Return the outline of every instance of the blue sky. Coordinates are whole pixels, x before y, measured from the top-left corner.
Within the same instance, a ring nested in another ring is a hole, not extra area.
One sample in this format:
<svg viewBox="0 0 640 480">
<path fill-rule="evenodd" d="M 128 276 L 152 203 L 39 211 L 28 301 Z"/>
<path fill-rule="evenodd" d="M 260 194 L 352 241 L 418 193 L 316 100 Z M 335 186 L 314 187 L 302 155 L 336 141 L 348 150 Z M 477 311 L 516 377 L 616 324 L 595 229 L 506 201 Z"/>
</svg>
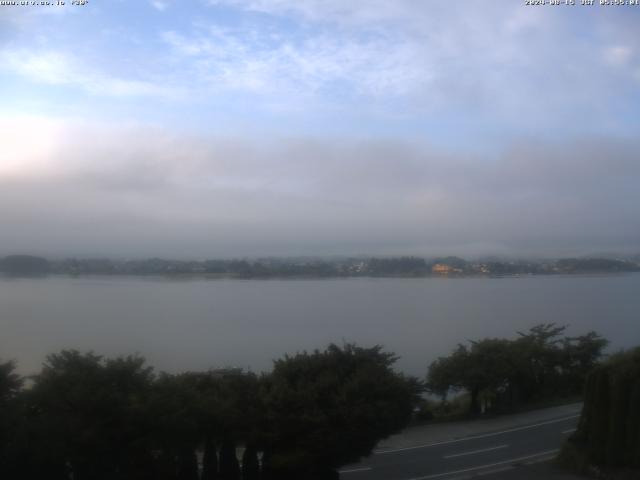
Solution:
<svg viewBox="0 0 640 480">
<path fill-rule="evenodd" d="M 3 7 L 3 105 L 11 111 L 64 116 L 99 116 L 109 120 L 159 123 L 173 128 L 229 130 L 239 134 L 250 128 L 279 133 L 414 136 L 436 143 L 459 145 L 458 131 L 471 141 L 496 142 L 506 134 L 560 136 L 588 133 L 635 134 L 634 117 L 639 105 L 640 59 L 635 51 L 640 8 L 572 7 L 527 8 L 519 2 L 467 2 L 455 5 L 408 1 L 220 1 L 91 2 L 85 7 Z"/>
<path fill-rule="evenodd" d="M 0 167 L 0 182 L 9 182 L 13 205 L 20 204 L 32 219 L 7 246 L 45 230 L 47 213 L 30 203 L 28 193 L 38 181 L 67 208 L 64 198 L 77 212 L 68 230 L 88 227 L 88 218 L 102 218 L 106 223 L 151 222 L 159 232 L 179 230 L 186 221 L 208 226 L 192 238 L 171 234 L 174 249 L 159 241 L 155 253 L 182 253 L 188 246 L 198 255 L 228 255 L 389 251 L 427 252 L 435 249 L 550 252 L 556 235 L 565 250 L 632 248 L 639 237 L 626 187 L 603 198 L 591 190 L 603 173 L 638 180 L 634 161 L 640 114 L 640 54 L 638 50 L 640 6 L 525 6 L 519 1 L 471 2 L 431 2 L 408 0 L 235 0 L 91 1 L 86 6 L 0 6 L 0 116 L 7 146 Z M 504 211 L 505 188 L 483 192 L 489 178 L 501 178 L 505 186 L 517 182 L 516 164 L 540 182 L 521 186 L 520 206 L 536 210 L 544 235 L 539 241 L 517 233 L 517 212 Z M 275 215 L 285 233 L 306 217 L 292 203 L 324 212 L 316 222 L 308 222 L 309 238 L 289 239 L 284 233 L 261 245 L 255 242 L 236 248 L 236 236 L 256 235 L 265 216 Z M 572 174 L 568 166 L 595 176 L 585 183 L 581 205 L 571 204 L 562 187 L 547 192 L 548 176 Z M 482 201 L 496 235 L 490 235 L 467 214 Z M 135 219 L 115 219 L 109 208 L 124 201 L 136 212 Z M 110 253 L 107 240 L 91 251 L 89 236 L 73 245 L 86 253 Z M 238 206 L 234 216 L 227 210 L 192 213 L 208 202 Z M 621 217 L 616 238 L 603 225 L 614 209 Z M 130 232 L 131 252 L 142 253 L 145 241 L 134 227 Z M 450 237 L 431 234 L 415 224 L 435 224 L 452 233 Z M 63 238 L 53 247 L 30 241 L 31 250 L 63 252 Z M 495 219 L 514 217 L 512 228 L 497 228 Z M 226 231 L 217 247 L 210 242 L 210 231 Z M 541 215 L 549 205 L 558 206 L 551 222 Z M 461 195 L 450 175 L 455 175 L 469 188 Z M 340 228 L 341 234 L 325 238 L 317 232 Z M 97 182 L 94 189 L 79 181 L 88 176 Z M 169 203 L 173 213 L 157 213 Z M 139 184 L 154 187 L 145 195 Z M 471 236 L 468 243 L 449 239 Z M 544 150 L 544 160 L 530 152 Z M 132 185 L 125 196 L 120 184 Z M 127 250 L 124 240 L 115 250 Z M 585 243 L 585 233 L 596 240 Z"/>
</svg>

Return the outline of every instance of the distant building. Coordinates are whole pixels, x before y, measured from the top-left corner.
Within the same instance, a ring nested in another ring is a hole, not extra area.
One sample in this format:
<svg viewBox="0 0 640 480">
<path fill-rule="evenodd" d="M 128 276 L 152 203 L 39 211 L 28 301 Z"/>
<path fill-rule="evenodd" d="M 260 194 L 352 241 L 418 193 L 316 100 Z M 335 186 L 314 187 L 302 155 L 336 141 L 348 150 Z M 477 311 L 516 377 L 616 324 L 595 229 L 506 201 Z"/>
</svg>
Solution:
<svg viewBox="0 0 640 480">
<path fill-rule="evenodd" d="M 432 266 L 432 273 L 441 274 L 448 274 L 453 272 L 455 270 L 450 266 L 446 264 L 438 263 Z"/>
<path fill-rule="evenodd" d="M 484 274 L 488 274 L 492 272 L 491 271 L 490 267 L 486 264 L 475 264 L 477 265 L 473 265 L 473 269 L 477 272 Z"/>
</svg>

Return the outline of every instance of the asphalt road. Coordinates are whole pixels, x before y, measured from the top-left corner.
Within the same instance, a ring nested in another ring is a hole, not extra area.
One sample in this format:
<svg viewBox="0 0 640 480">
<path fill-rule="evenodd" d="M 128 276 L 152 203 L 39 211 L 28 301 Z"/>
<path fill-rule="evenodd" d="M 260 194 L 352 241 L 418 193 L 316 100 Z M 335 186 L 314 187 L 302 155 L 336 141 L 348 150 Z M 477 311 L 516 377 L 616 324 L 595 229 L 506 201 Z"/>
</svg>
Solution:
<svg viewBox="0 0 640 480">
<path fill-rule="evenodd" d="M 574 414 L 556 418 L 552 418 L 532 424 L 519 426 L 498 431 L 488 432 L 457 439 L 420 445 L 378 451 L 360 463 L 346 467 L 340 471 L 342 480 L 427 480 L 434 479 L 449 480 L 502 471 L 517 466 L 544 461 L 554 457 L 569 434 L 574 431 L 580 415 Z"/>
</svg>

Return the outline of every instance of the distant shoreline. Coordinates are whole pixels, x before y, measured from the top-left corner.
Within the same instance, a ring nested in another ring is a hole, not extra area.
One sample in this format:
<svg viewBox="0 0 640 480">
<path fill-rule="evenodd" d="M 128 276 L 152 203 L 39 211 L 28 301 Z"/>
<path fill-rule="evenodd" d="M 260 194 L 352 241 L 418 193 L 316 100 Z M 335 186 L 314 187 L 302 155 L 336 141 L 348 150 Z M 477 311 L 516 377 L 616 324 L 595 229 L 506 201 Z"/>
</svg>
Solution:
<svg viewBox="0 0 640 480">
<path fill-rule="evenodd" d="M 440 279 L 507 279 L 541 277 L 609 277 L 640 273 L 640 270 L 618 272 L 602 271 L 563 273 L 496 274 L 428 274 L 416 276 L 406 275 L 343 275 L 323 276 L 301 275 L 280 276 L 276 275 L 262 276 L 244 276 L 204 274 L 171 274 L 153 273 L 147 274 L 103 273 L 84 273 L 80 274 L 58 273 L 53 273 L 14 275 L 0 272 L 0 279 L 39 279 L 54 278 L 87 279 L 93 278 L 98 279 L 115 279 L 119 278 L 142 279 L 175 280 L 179 281 L 202 280 L 212 281 L 227 280 L 239 281 L 248 280 L 289 280 L 294 281 L 317 280 L 376 279 L 397 280 Z"/>
<path fill-rule="evenodd" d="M 608 274 L 640 271 L 640 257 L 625 259 L 595 258 L 565 258 L 541 261 L 511 261 L 496 259 L 469 261 L 459 257 L 442 257 L 427 259 L 417 257 L 371 258 L 348 258 L 331 260 L 270 258 L 254 260 L 241 259 L 188 261 L 153 258 L 138 260 L 115 260 L 102 258 L 50 260 L 45 258 L 28 255 L 12 255 L 0 259 L 0 272 L 8 276 L 32 276 L 54 274 L 73 276 L 96 275 L 118 275 L 142 277 L 149 276 L 176 277 L 193 277 L 215 279 L 320 278 L 346 278 L 357 277 L 376 278 L 487 277 L 505 277 L 539 275 L 578 274 Z"/>
</svg>

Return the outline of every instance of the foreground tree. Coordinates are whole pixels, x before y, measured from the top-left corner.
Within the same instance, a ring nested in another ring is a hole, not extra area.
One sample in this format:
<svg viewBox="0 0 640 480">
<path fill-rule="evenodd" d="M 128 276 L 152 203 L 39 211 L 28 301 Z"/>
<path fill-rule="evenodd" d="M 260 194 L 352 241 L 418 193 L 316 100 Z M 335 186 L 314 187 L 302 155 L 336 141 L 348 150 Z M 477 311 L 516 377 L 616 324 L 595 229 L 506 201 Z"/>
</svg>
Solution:
<svg viewBox="0 0 640 480">
<path fill-rule="evenodd" d="M 196 480 L 318 479 L 337 478 L 336 468 L 370 453 L 379 440 L 401 429 L 409 420 L 421 389 L 417 381 L 392 371 L 395 356 L 377 347 L 367 349 L 348 344 L 341 348 L 332 344 L 326 351 L 300 354 L 277 361 L 273 373 L 261 377 L 235 369 L 155 375 L 140 357 L 106 359 L 92 353 L 65 351 L 49 356 L 29 389 L 21 390 L 21 379 L 14 372 L 13 364 L 0 364 L 0 478 L 63 480 Z M 243 447 L 242 468 L 236 452 Z"/>
<path fill-rule="evenodd" d="M 588 376 L 583 411 L 576 431 L 570 438 L 560 455 L 563 460 L 578 470 L 587 471 L 591 465 L 607 468 L 631 468 L 633 472 L 627 478 L 639 478 L 640 472 L 640 346 L 632 350 L 612 356 L 609 361 L 593 370 Z"/>
<path fill-rule="evenodd" d="M 405 377 L 391 370 L 396 358 L 392 353 L 383 352 L 381 347 L 363 348 L 348 344 L 343 347 L 331 345 L 323 352 L 302 353 L 276 361 L 272 374 L 263 379 L 263 393 L 270 422 L 263 461 L 269 478 L 288 479 L 324 479 L 337 478 L 336 467 L 356 461 L 370 453 L 379 440 L 402 429 L 409 421 L 421 390 L 420 384 L 414 379 Z"/>
<path fill-rule="evenodd" d="M 499 339 L 483 339 L 485 340 L 471 342 L 471 346 L 459 345 L 449 357 L 441 357 L 432 363 L 429 368 L 427 386 L 431 392 L 440 395 L 444 400 L 451 389 L 457 391 L 463 389 L 469 393 L 470 399 L 469 411 L 473 414 L 481 413 L 480 397 L 482 393 L 490 392 L 495 396 L 497 392 L 505 391 L 509 385 L 509 381 L 513 374 L 512 355 L 511 346 L 507 340 Z"/>
<path fill-rule="evenodd" d="M 584 335 L 575 337 L 568 337 L 563 340 L 563 353 L 564 357 L 562 363 L 564 367 L 565 387 L 571 391 L 576 391 L 582 388 L 585 384 L 588 375 L 598 364 L 604 350 L 609 342 L 595 332 L 591 331 Z"/>
<path fill-rule="evenodd" d="M 587 374 L 598 362 L 608 342 L 593 331 L 578 337 L 561 337 L 567 328 L 550 323 L 537 325 L 513 340 L 503 339 L 486 339 L 470 342 L 469 346 L 460 344 L 448 357 L 440 357 L 429 366 L 427 377 L 427 385 L 430 392 L 438 395 L 444 400 L 450 391 L 465 391 L 469 396 L 469 413 L 476 414 L 491 407 L 512 408 L 517 404 L 556 397 L 580 394 Z M 484 410 L 480 403 L 481 397 L 485 399 Z"/>
<path fill-rule="evenodd" d="M 151 478 L 151 460 L 147 446 L 147 431 L 144 412 L 145 399 L 152 377 L 151 368 L 144 366 L 144 358 L 130 357 L 107 360 L 91 353 L 83 354 L 76 351 L 65 351 L 49 356 L 26 399 L 29 414 L 30 440 L 30 457 L 29 461 L 31 478 L 66 478 L 70 475 L 77 479 L 140 479 Z"/>
<path fill-rule="evenodd" d="M 516 360 L 518 367 L 518 373 L 515 380 L 519 394 L 524 402 L 552 396 L 562 388 L 561 377 L 563 369 L 563 362 L 566 358 L 561 349 L 563 341 L 561 336 L 566 330 L 567 326 L 558 326 L 552 323 L 533 326 L 527 333 L 518 332 L 519 338 L 513 341 L 516 348 L 515 353 L 519 356 Z"/>
<path fill-rule="evenodd" d="M 0 363 L 0 404 L 4 404 L 11 399 L 15 397 L 22 387 L 23 380 L 15 371 L 15 363 L 11 361 L 3 363 Z"/>
<path fill-rule="evenodd" d="M 20 449 L 21 438 L 19 438 L 23 432 L 21 420 L 23 412 L 20 404 L 17 399 L 23 384 L 23 380 L 19 375 L 15 373 L 15 363 L 11 362 L 0 363 L 0 478 L 11 478 L 16 476 L 22 466 L 22 461 L 18 458 Z"/>
</svg>

